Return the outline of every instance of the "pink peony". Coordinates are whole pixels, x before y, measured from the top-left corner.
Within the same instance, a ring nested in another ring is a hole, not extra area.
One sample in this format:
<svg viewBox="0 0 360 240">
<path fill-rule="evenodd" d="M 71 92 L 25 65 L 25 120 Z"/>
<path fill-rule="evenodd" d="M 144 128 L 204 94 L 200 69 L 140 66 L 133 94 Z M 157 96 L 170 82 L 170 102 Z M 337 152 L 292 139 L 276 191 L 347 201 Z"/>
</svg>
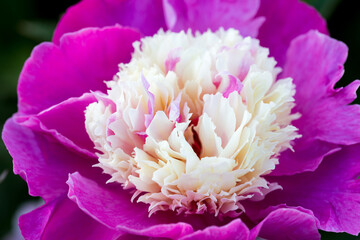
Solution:
<svg viewBox="0 0 360 240">
<path fill-rule="evenodd" d="M 18 111 L 4 126 L 3 139 L 14 161 L 14 171 L 28 183 L 30 195 L 45 199 L 44 205 L 20 217 L 19 224 L 24 239 L 250 239 L 320 239 L 319 229 L 332 232 L 345 232 L 355 235 L 360 233 L 360 160 L 360 109 L 358 105 L 349 105 L 355 98 L 360 81 L 355 81 L 345 88 L 334 89 L 336 82 L 341 78 L 347 54 L 346 45 L 329 37 L 325 22 L 314 9 L 296 0 L 151 0 L 84 0 L 68 9 L 56 28 L 52 42 L 38 45 L 25 64 L 19 79 L 18 92 L 19 98 Z"/>
</svg>

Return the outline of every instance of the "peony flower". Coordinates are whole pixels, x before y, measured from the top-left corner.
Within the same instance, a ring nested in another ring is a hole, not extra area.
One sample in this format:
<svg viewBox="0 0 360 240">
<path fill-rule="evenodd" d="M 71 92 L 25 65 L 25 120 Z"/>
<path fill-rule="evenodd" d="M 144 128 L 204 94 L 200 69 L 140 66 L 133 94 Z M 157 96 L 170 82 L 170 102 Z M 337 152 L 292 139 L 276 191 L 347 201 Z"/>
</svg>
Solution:
<svg viewBox="0 0 360 240">
<path fill-rule="evenodd" d="M 43 197 L 45 204 L 20 218 L 19 225 L 24 239 L 257 239 L 320 239 L 319 229 L 332 232 L 345 232 L 355 235 L 360 233 L 360 163 L 360 140 L 359 105 L 349 105 L 355 98 L 360 81 L 355 81 L 345 88 L 333 88 L 344 72 L 343 65 L 347 55 L 346 45 L 328 36 L 325 22 L 314 9 L 296 0 L 174 1 L 125 0 L 121 1 L 84 0 L 68 9 L 55 30 L 53 42 L 41 44 L 35 48 L 23 68 L 18 85 L 19 102 L 18 111 L 4 126 L 3 139 L 14 161 L 14 172 L 27 181 L 30 195 Z"/>
</svg>

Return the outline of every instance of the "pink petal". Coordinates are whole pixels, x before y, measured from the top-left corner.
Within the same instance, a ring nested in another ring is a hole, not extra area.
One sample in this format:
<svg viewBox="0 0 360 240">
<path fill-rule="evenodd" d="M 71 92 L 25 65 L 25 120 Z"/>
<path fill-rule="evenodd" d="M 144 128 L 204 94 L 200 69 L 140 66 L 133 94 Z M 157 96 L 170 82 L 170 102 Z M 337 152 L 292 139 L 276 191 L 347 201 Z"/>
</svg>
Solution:
<svg viewBox="0 0 360 240">
<path fill-rule="evenodd" d="M 108 97 L 109 96 L 101 92 L 94 92 L 92 93 L 99 103 L 101 101 L 106 107 L 109 106 L 111 112 L 115 112 L 116 110 L 116 104 Z"/>
<path fill-rule="evenodd" d="M 273 177 L 268 180 L 277 182 L 283 187 L 283 191 L 276 191 L 269 194 L 266 200 L 266 204 L 275 205 L 279 203 L 285 203 L 290 206 L 300 206 L 312 210 L 314 214 L 320 221 L 320 229 L 327 231 L 338 232 L 345 232 L 356 235 L 360 234 L 360 221 L 356 221 L 360 216 L 360 144 L 350 146 L 346 146 L 340 151 L 325 158 L 317 170 L 313 172 L 304 173 L 291 176 Z M 257 208 L 261 208 L 258 204 Z"/>
<path fill-rule="evenodd" d="M 119 1 L 115 0 L 84 0 L 69 8 L 61 19 L 56 29 L 53 37 L 53 41 L 58 44 L 61 37 L 64 33 L 74 32 L 87 27 L 100 27 L 111 26 L 118 24 L 135 28 L 145 35 L 152 35 L 157 32 L 159 28 L 166 28 L 163 13 L 162 4 L 162 0 L 123 0 Z"/>
<path fill-rule="evenodd" d="M 283 208 L 272 211 L 268 214 L 256 227 L 251 230 L 251 235 L 249 239 L 255 240 L 257 236 L 265 239 L 272 240 L 288 240 L 286 239 L 299 240 L 309 239 L 313 240 L 320 239 L 320 235 L 317 228 L 317 221 L 311 212 L 304 210 L 300 208 Z"/>
<path fill-rule="evenodd" d="M 169 71 L 174 71 L 178 62 L 180 61 L 179 53 L 179 49 L 175 49 L 171 51 L 170 52 L 167 57 L 164 64 L 165 64 L 165 72 L 167 73 Z"/>
<path fill-rule="evenodd" d="M 296 86 L 296 101 L 299 109 L 310 111 L 314 103 L 322 98 L 327 97 L 335 93 L 333 88 L 336 83 L 342 76 L 344 72 L 343 65 L 347 57 L 348 50 L 345 44 L 329 37 L 316 31 L 311 31 L 306 34 L 300 36 L 293 41 L 287 53 L 287 58 L 282 77 L 292 77 Z"/>
<path fill-rule="evenodd" d="M 154 94 L 149 91 L 150 85 L 148 81 L 146 79 L 143 74 L 141 74 L 141 78 L 143 86 L 145 89 L 147 93 L 148 97 L 148 111 L 149 115 L 153 116 L 154 114 L 155 98 Z"/>
<path fill-rule="evenodd" d="M 52 43 L 42 43 L 33 50 L 31 57 L 27 60 L 20 76 L 18 88 L 19 100 L 19 112 L 28 114 L 37 113 L 68 98 L 81 96 L 84 92 L 100 90 L 105 92 L 106 86 L 103 80 L 111 80 L 118 70 L 118 63 L 129 61 L 133 50 L 132 43 L 140 38 L 139 33 L 127 28 L 123 28 L 118 26 L 103 29 L 91 28 L 85 29 L 76 33 L 66 35 L 61 39 L 59 47 Z"/>
<path fill-rule="evenodd" d="M 78 98 L 70 98 L 45 110 L 38 114 L 33 116 L 24 116 L 17 119 L 21 121 L 21 125 L 26 126 L 34 130 L 50 134 L 61 143 L 68 147 L 81 153 L 83 153 L 91 157 L 97 158 L 94 152 L 94 145 L 87 133 L 85 127 L 85 119 L 84 112 L 87 106 L 92 102 L 96 102 L 96 97 L 92 94 L 88 93 Z"/>
<path fill-rule="evenodd" d="M 295 39 L 292 43 L 288 51 L 287 58 L 283 73 L 281 77 L 292 77 L 296 86 L 296 93 L 295 97 L 296 103 L 294 110 L 302 115 L 300 119 L 294 121 L 294 125 L 298 128 L 302 138 L 295 141 L 294 148 L 295 152 L 288 151 L 283 153 L 280 159 L 280 163 L 273 174 L 278 175 L 297 173 L 303 171 L 314 171 L 323 157 L 338 150 L 337 144 L 344 144 L 348 145 L 360 142 L 360 109 L 358 105 L 349 105 L 356 97 L 356 92 L 359 82 L 355 82 L 343 89 L 333 89 L 335 84 L 343 74 L 343 65 L 347 55 L 347 47 L 342 43 L 318 32 L 314 31 L 310 32 Z"/>
<path fill-rule="evenodd" d="M 288 150 L 282 153 L 280 157 L 279 162 L 274 171 L 269 174 L 273 176 L 287 175 L 291 175 L 308 171 L 314 171 L 319 165 L 323 159 L 323 158 L 336 152 L 342 149 L 337 145 L 321 141 L 315 138 L 314 139 L 303 137 L 295 140 L 293 144 L 294 151 Z"/>
<path fill-rule="evenodd" d="M 209 29 L 215 31 L 222 27 L 225 29 L 232 28 L 238 29 L 243 36 L 251 36 L 256 37 L 259 29 L 264 19 L 260 17 L 255 18 L 255 16 L 259 7 L 259 0 L 237 0 L 233 1 L 219 0 L 164 0 L 164 10 L 166 22 L 170 30 L 175 31 L 186 30 L 190 28 L 194 31 L 197 30 L 203 32 Z"/>
<path fill-rule="evenodd" d="M 231 74 L 228 74 L 229 80 L 229 84 L 228 86 L 223 93 L 223 96 L 226 98 L 228 98 L 231 93 L 235 91 L 239 93 L 237 94 L 240 94 L 243 87 L 243 85 L 241 81 L 238 78 Z"/>
<path fill-rule="evenodd" d="M 54 240 L 73 239 L 80 239 L 95 240 L 100 239 L 109 240 L 118 239 L 123 233 L 109 228 L 95 221 L 80 210 L 75 203 L 64 197 L 60 197 L 50 202 L 31 212 L 21 216 L 19 220 L 19 225 L 22 233 L 25 239 L 29 240 L 50 239 Z"/>
<path fill-rule="evenodd" d="M 317 30 L 323 33 L 328 33 L 326 26 L 326 22 L 314 8 L 298 0 L 261 0 L 260 8 L 257 16 L 264 16 L 266 19 L 264 23 L 260 28 L 258 38 L 262 46 L 270 48 L 270 55 L 274 57 L 280 66 L 283 66 L 285 62 L 286 54 L 288 48 L 292 40 L 298 36 L 307 32 L 310 30 Z"/>
<path fill-rule="evenodd" d="M 170 120 L 174 122 L 180 122 L 181 120 L 181 111 L 180 107 L 181 97 L 181 93 L 180 93 L 175 100 L 171 102 L 170 106 L 169 119 Z"/>
<path fill-rule="evenodd" d="M 78 173 L 74 173 L 69 176 L 68 184 L 70 188 L 68 194 L 69 198 L 76 202 L 80 209 L 81 209 L 98 221 L 111 228 L 127 232 L 133 234 L 155 237 L 177 238 L 190 233 L 194 230 L 189 224 L 182 222 L 178 222 L 175 216 L 172 216 L 172 213 L 164 213 L 156 214 L 149 218 L 148 215 L 147 205 L 140 203 L 131 203 L 131 194 L 123 190 L 120 184 L 108 184 L 104 186 L 100 185 L 93 181 L 82 176 Z"/>
<path fill-rule="evenodd" d="M 53 199 L 63 194 L 65 194 L 68 188 L 66 184 L 67 174 L 75 171 L 79 171 L 86 176 L 91 176 L 96 178 L 103 179 L 100 168 L 93 168 L 92 165 L 96 163 L 95 159 L 89 158 L 82 154 L 78 154 L 58 143 L 58 141 L 51 136 L 38 132 L 33 131 L 16 122 L 16 115 L 7 121 L 4 127 L 3 136 L 4 142 L 12 157 L 13 157 L 14 173 L 20 175 L 23 179 L 27 181 L 29 189 L 29 194 L 33 196 L 41 196 L 46 201 Z"/>
<path fill-rule="evenodd" d="M 148 114 L 145 114 L 145 126 L 148 127 L 153 119 L 154 117 L 155 99 L 155 98 L 154 94 L 149 91 L 150 85 L 148 81 L 146 79 L 142 73 L 141 75 L 141 79 L 143 86 L 144 87 L 146 92 L 148 96 Z"/>
<path fill-rule="evenodd" d="M 244 240 L 248 240 L 249 234 L 249 230 L 247 226 L 240 219 L 236 219 L 234 220 L 228 224 L 220 227 L 216 226 L 212 226 L 208 227 L 203 230 L 199 230 L 180 239 L 183 240 L 204 240 L 221 239 Z"/>
</svg>

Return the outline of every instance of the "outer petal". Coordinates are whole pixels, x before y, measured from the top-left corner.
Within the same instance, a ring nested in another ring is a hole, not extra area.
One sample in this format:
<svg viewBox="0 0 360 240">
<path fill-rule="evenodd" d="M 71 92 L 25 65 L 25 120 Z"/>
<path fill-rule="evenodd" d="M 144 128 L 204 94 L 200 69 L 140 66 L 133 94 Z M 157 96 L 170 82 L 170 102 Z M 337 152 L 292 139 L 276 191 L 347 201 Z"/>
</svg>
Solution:
<svg viewBox="0 0 360 240">
<path fill-rule="evenodd" d="M 269 194 L 265 200 L 266 204 L 273 205 L 284 203 L 291 206 L 300 206 L 312 210 L 320 222 L 320 228 L 325 231 L 342 232 L 344 231 L 356 235 L 360 233 L 360 221 L 357 221 L 360 217 L 360 144 L 350 146 L 346 146 L 340 151 L 325 158 L 317 170 L 313 172 L 298 174 L 293 176 L 273 177 L 268 180 L 277 182 L 283 187 L 283 191 L 275 191 Z"/>
<path fill-rule="evenodd" d="M 348 50 L 345 44 L 315 31 L 312 31 L 307 34 L 298 38 L 292 43 L 287 56 L 288 56 L 286 64 L 284 68 L 283 76 L 292 76 L 296 85 L 296 109 L 304 116 L 297 121 L 297 125 L 302 129 L 302 134 L 308 135 L 315 135 L 320 139 L 327 142 L 338 144 L 344 144 L 348 145 L 360 142 L 360 122 L 357 120 L 360 116 L 360 108 L 357 104 L 348 106 L 356 97 L 356 92 L 359 82 L 355 82 L 344 89 L 333 89 L 337 81 L 339 81 L 344 72 L 343 65 L 346 59 Z"/>
<path fill-rule="evenodd" d="M 124 233 L 110 229 L 88 216 L 79 209 L 75 203 L 64 197 L 60 197 L 27 214 L 21 216 L 19 220 L 19 225 L 23 235 L 26 240 L 34 240 L 47 239 L 58 240 L 69 239 L 79 239 L 96 240 L 101 239 L 108 240 L 117 239 Z"/>
<path fill-rule="evenodd" d="M 169 213 L 164 214 L 160 213 L 149 218 L 147 208 L 143 203 L 130 203 L 131 195 L 129 192 L 123 190 L 119 184 L 102 186 L 91 180 L 83 177 L 78 173 L 74 173 L 69 176 L 68 184 L 70 188 L 68 194 L 69 198 L 76 202 L 79 208 L 95 219 L 107 226 L 113 229 L 121 230 L 129 233 L 153 237 L 164 237 L 174 239 L 191 233 L 194 229 L 189 224 L 177 221 L 176 217 Z M 170 224 L 172 222 L 176 223 Z"/>
<path fill-rule="evenodd" d="M 269 213 L 264 220 L 263 220 L 255 227 L 251 230 L 250 239 L 255 240 L 257 236 L 270 240 L 285 240 L 289 239 L 296 240 L 304 240 L 302 239 L 313 240 L 320 239 L 320 235 L 317 228 L 317 220 L 309 211 L 305 211 L 300 209 L 282 208 L 283 209 L 278 209 Z"/>
<path fill-rule="evenodd" d="M 337 145 L 329 143 L 319 140 L 315 137 L 312 139 L 303 135 L 303 137 L 294 141 L 294 151 L 288 150 L 282 153 L 278 164 L 275 169 L 270 175 L 274 176 L 279 175 L 291 175 L 308 171 L 314 171 L 319 165 L 323 159 L 325 157 L 342 149 Z M 302 133 L 301 128 L 299 133 Z"/>
<path fill-rule="evenodd" d="M 95 90 L 106 91 L 106 86 L 103 80 L 111 80 L 118 70 L 118 63 L 129 61 L 133 50 L 132 43 L 140 38 L 140 34 L 130 29 L 117 26 L 102 29 L 92 28 L 83 30 L 73 34 L 68 34 L 63 37 L 60 42 L 60 46 L 50 43 L 45 43 L 41 44 L 34 49 L 30 58 L 27 60 L 20 76 L 18 88 L 19 100 L 19 112 L 27 114 L 37 113 L 70 97 L 77 97 L 91 90 Z"/>
<path fill-rule="evenodd" d="M 4 142 L 14 160 L 14 173 L 20 175 L 23 179 L 27 181 L 30 195 L 43 197 L 45 201 L 49 201 L 63 194 L 65 194 L 68 188 L 66 184 L 67 174 L 75 171 L 79 171 L 86 176 L 95 176 L 98 178 L 102 178 L 100 169 L 91 167 L 95 162 L 95 160 L 75 153 L 57 142 L 53 137 L 37 132 L 35 132 L 26 127 L 22 126 L 16 122 L 16 116 L 7 121 L 4 127 L 3 134 Z"/>
<path fill-rule="evenodd" d="M 19 117 L 17 121 L 21 121 L 21 125 L 29 127 L 33 130 L 50 134 L 61 143 L 70 148 L 91 157 L 97 158 L 95 154 L 94 145 L 87 134 L 84 123 L 85 119 L 84 112 L 87 106 L 91 103 L 97 101 L 95 96 L 91 93 L 87 93 L 78 98 L 72 98 L 68 99 L 63 102 L 43 111 L 36 115 Z"/>
<path fill-rule="evenodd" d="M 166 27 L 163 12 L 162 4 L 161 0 L 82 0 L 81 2 L 69 8 L 60 21 L 56 29 L 52 40 L 58 45 L 60 37 L 65 33 L 72 32 L 88 27 L 100 27 L 111 26 L 116 24 L 120 24 L 124 26 L 129 26 L 138 29 L 145 35 L 152 35 L 158 31 L 158 29 Z"/>
<path fill-rule="evenodd" d="M 258 32 L 258 30 L 264 19 L 260 17 L 255 18 L 255 16 L 259 7 L 259 0 L 237 0 L 233 1 L 219 0 L 163 0 L 164 4 L 164 10 L 167 24 L 170 30 L 175 31 L 186 30 L 190 28 L 195 31 L 196 30 L 203 32 L 209 29 L 215 31 L 222 27 L 226 29 L 231 27 L 239 30 L 242 35 L 256 37 Z"/>
<path fill-rule="evenodd" d="M 222 239 L 243 240 L 247 240 L 249 237 L 249 233 L 250 233 L 248 228 L 240 219 L 236 219 L 234 220 L 228 224 L 220 227 L 216 226 L 207 227 L 206 229 L 197 231 L 182 238 L 180 239 L 183 240 L 203 240 Z"/>
<path fill-rule="evenodd" d="M 341 77 L 343 73 L 343 65 L 346 59 L 347 53 L 347 49 L 346 45 L 325 35 L 315 31 L 310 32 L 295 39 L 292 43 L 288 51 L 287 58 L 282 77 L 292 77 L 296 86 L 296 92 L 295 99 L 297 104 L 294 110 L 302 115 L 300 119 L 294 121 L 294 125 L 299 128 L 302 138 L 295 141 L 294 148 L 295 152 L 288 151 L 282 154 L 279 165 L 272 175 L 291 174 L 306 171 L 313 171 L 319 164 L 324 156 L 339 150 L 337 144 L 352 144 L 360 142 L 360 109 L 359 105 L 349 105 L 356 97 L 356 90 L 360 82 L 355 82 L 343 89 L 334 90 L 334 85 Z"/>
<path fill-rule="evenodd" d="M 262 46 L 270 48 L 270 53 L 276 60 L 281 67 L 285 64 L 286 52 L 292 40 L 298 36 L 307 32 L 310 30 L 317 30 L 323 33 L 327 33 L 326 22 L 315 9 L 298 0 L 261 0 L 260 8 L 257 16 L 264 16 L 266 19 L 265 23 L 260 27 L 258 38 Z"/>
</svg>

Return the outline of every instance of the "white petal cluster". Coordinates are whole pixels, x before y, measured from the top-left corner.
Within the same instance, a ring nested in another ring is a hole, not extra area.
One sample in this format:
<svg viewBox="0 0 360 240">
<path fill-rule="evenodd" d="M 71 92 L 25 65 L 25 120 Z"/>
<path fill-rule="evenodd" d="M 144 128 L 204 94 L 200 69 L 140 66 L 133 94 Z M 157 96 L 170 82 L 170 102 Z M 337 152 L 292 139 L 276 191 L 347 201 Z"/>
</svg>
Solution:
<svg viewBox="0 0 360 240">
<path fill-rule="evenodd" d="M 263 177 L 275 168 L 280 153 L 291 147 L 292 140 L 299 137 L 297 130 L 291 123 L 299 115 L 290 113 L 295 103 L 293 97 L 295 90 L 291 79 L 276 79 L 281 69 L 276 67 L 276 61 L 268 56 L 269 50 L 259 46 L 259 41 L 248 37 L 244 38 L 234 29 L 225 30 L 221 29 L 214 33 L 209 31 L 202 34 L 187 32 L 174 33 L 161 31 L 152 37 L 147 37 L 134 44 L 135 51 L 129 64 L 120 64 L 119 71 L 112 81 L 107 82 L 109 89 L 107 94 L 96 94 L 99 101 L 88 106 L 86 112 L 86 128 L 98 151 L 99 162 L 96 166 L 100 167 L 111 176 L 108 182 L 120 182 L 125 189 L 134 189 L 133 199 L 149 204 L 149 214 L 161 210 L 172 210 L 179 213 L 198 214 L 206 212 L 221 216 L 235 216 L 246 210 L 242 207 L 242 200 L 248 199 L 256 201 L 261 200 L 265 194 L 281 187 L 275 183 L 270 183 Z"/>
</svg>

